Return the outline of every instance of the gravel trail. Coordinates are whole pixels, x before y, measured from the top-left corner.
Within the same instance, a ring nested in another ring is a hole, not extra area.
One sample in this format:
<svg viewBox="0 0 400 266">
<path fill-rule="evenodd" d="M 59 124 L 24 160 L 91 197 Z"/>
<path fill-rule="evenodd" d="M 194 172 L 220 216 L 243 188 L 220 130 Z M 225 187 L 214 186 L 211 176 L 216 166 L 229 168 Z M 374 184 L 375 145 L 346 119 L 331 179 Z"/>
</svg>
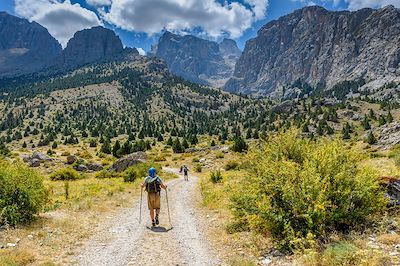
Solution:
<svg viewBox="0 0 400 266">
<path fill-rule="evenodd" d="M 199 219 L 203 219 L 196 212 L 194 196 L 196 192 L 197 176 L 190 176 L 189 181 L 184 181 L 177 169 L 165 168 L 163 170 L 180 175 L 178 179 L 168 182 L 168 195 L 172 226 L 168 220 L 168 216 L 165 190 L 162 191 L 160 222 L 160 227 L 150 229 L 150 220 L 147 208 L 147 194 L 143 192 L 142 225 L 138 225 L 140 199 L 136 200 L 132 208 L 125 209 L 100 226 L 99 232 L 86 242 L 80 254 L 76 256 L 77 265 L 115 266 L 130 265 L 218 265 L 222 264 L 204 236 L 200 227 Z"/>
</svg>

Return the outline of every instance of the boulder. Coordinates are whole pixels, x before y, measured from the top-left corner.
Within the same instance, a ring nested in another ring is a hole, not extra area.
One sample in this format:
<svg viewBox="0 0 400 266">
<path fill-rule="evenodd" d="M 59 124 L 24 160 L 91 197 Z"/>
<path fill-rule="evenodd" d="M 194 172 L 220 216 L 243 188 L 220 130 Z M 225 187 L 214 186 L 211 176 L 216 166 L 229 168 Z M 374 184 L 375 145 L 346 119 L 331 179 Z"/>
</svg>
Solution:
<svg viewBox="0 0 400 266">
<path fill-rule="evenodd" d="M 28 162 L 29 166 L 32 167 L 39 167 L 40 165 L 40 160 L 35 158 L 31 158 Z"/>
<path fill-rule="evenodd" d="M 54 160 L 50 157 L 42 153 L 36 151 L 32 154 L 31 159 L 36 159 L 40 161 L 41 162 L 47 161 L 51 161 Z"/>
<path fill-rule="evenodd" d="M 74 163 L 77 159 L 78 158 L 74 155 L 69 155 L 67 158 L 67 164 L 71 164 L 70 165 Z"/>
<path fill-rule="evenodd" d="M 82 172 L 89 170 L 88 169 L 88 167 L 82 164 L 80 164 L 74 168 L 77 169 L 75 170 Z"/>
<path fill-rule="evenodd" d="M 132 154 L 131 154 L 116 161 L 108 170 L 108 172 L 117 172 L 119 173 L 124 171 L 128 168 L 130 167 L 147 161 L 147 154 L 144 152 L 137 152 Z"/>
<path fill-rule="evenodd" d="M 92 171 L 99 171 L 103 170 L 103 166 L 97 163 L 89 163 L 88 165 L 87 163 L 87 168 Z"/>
</svg>

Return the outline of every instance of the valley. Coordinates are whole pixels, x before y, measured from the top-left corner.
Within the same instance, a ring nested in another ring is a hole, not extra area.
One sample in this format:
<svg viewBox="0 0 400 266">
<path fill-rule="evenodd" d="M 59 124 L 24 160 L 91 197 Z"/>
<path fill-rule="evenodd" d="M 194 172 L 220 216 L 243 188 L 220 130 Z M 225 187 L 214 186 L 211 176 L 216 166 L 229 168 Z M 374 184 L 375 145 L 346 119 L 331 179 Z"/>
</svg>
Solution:
<svg viewBox="0 0 400 266">
<path fill-rule="evenodd" d="M 165 30 L 148 55 L 139 54 L 139 49 L 126 47 L 113 30 L 99 26 L 76 32 L 64 48 L 39 24 L 1 12 L 0 21 L 0 46 L 0 265 L 150 265 L 156 263 L 164 265 L 283 265 L 327 266 L 342 265 L 400 265 L 399 189 L 400 179 L 400 79 L 399 54 L 400 10 L 394 6 L 354 11 L 331 11 L 312 5 L 263 25 L 255 38 L 248 40 L 242 53 L 234 40 L 226 38 L 219 42 Z M 168 204 L 164 190 L 161 199 L 160 226 L 152 228 L 147 209 L 147 192 L 141 194 L 140 185 L 152 166 L 168 186 Z M 189 182 L 185 181 L 179 170 L 184 165 L 189 166 Z"/>
</svg>

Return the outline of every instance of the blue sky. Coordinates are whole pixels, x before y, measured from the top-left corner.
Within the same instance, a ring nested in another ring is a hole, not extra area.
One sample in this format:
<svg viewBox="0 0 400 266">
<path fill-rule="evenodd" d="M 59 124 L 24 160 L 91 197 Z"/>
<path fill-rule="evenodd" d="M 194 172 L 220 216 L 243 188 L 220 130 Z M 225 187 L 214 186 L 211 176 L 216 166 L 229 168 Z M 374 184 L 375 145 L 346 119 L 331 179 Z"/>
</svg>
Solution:
<svg viewBox="0 0 400 266">
<path fill-rule="evenodd" d="M 156 43 L 163 30 L 167 29 L 180 34 L 194 34 L 207 39 L 219 41 L 224 37 L 229 37 L 235 39 L 242 50 L 248 39 L 254 37 L 261 26 L 272 20 L 308 5 L 317 4 L 331 10 L 356 9 L 367 7 L 377 8 L 389 4 L 400 7 L 400 0 L 0 0 L 0 11 L 6 11 L 11 14 L 33 20 L 48 28 L 49 32 L 65 46 L 69 38 L 78 30 L 97 25 L 101 25 L 115 30 L 126 46 L 142 48 L 148 52 L 152 44 Z"/>
</svg>

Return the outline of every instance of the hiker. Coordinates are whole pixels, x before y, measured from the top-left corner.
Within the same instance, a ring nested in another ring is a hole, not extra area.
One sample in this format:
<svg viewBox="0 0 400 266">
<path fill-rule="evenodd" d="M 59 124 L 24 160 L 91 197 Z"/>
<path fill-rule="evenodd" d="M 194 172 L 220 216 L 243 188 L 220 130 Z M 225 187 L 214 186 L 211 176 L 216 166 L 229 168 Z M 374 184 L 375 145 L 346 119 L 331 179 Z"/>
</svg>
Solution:
<svg viewBox="0 0 400 266">
<path fill-rule="evenodd" d="M 187 181 L 188 181 L 188 172 L 189 170 L 187 166 L 185 165 L 182 167 L 181 168 L 184 174 L 184 180 Z"/>
<path fill-rule="evenodd" d="M 153 227 L 159 224 L 160 202 L 160 196 L 161 188 L 166 189 L 167 189 L 167 185 L 165 185 L 160 177 L 156 175 L 156 169 L 152 167 L 149 170 L 149 174 L 141 185 L 142 189 L 144 186 L 148 194 L 148 207 L 150 212 L 150 216 L 152 221 L 152 225 Z"/>
</svg>

